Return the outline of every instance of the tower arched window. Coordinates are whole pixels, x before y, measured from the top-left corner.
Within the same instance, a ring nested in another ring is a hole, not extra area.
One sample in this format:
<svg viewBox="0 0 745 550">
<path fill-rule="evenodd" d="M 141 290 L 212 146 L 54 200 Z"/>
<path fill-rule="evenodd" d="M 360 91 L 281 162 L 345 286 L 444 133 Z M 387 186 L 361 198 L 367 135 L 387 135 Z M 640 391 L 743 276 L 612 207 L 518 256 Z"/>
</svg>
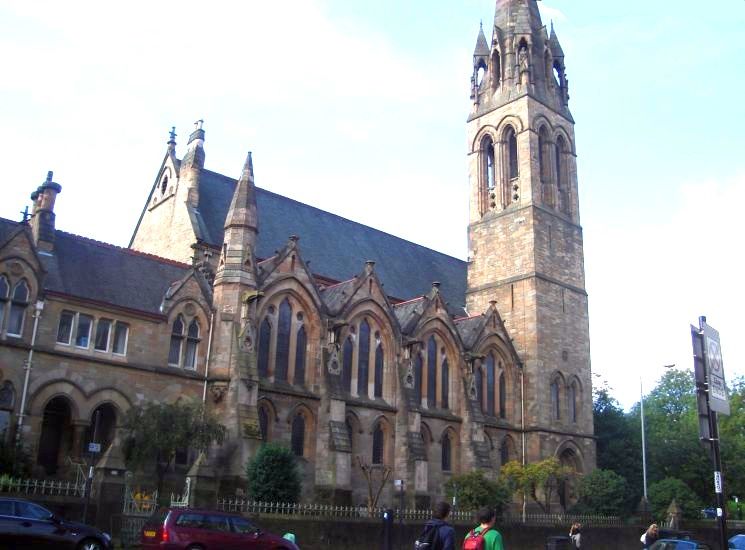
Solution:
<svg viewBox="0 0 745 550">
<path fill-rule="evenodd" d="M 305 379 L 306 354 L 307 342 L 307 334 L 304 325 L 301 325 L 298 329 L 296 337 L 296 344 L 295 367 L 293 381 L 294 385 L 305 385 Z"/>
<path fill-rule="evenodd" d="M 569 388 L 568 394 L 569 408 L 569 417 L 572 423 L 576 423 L 578 419 L 578 404 L 577 400 L 578 396 L 578 390 L 576 381 L 573 381 Z"/>
<path fill-rule="evenodd" d="M 499 378 L 499 416 L 502 420 L 506 418 L 507 401 L 506 390 L 506 380 L 505 373 L 501 371 Z"/>
<path fill-rule="evenodd" d="M 369 366 L 370 346 L 371 333 L 370 326 L 366 319 L 360 323 L 359 332 L 358 368 L 357 391 L 358 395 L 367 397 L 368 393 Z"/>
<path fill-rule="evenodd" d="M 342 386 L 345 391 L 351 392 L 352 370 L 353 346 L 351 335 L 344 342 L 342 353 Z"/>
<path fill-rule="evenodd" d="M 505 140 L 507 148 L 507 159 L 508 176 L 511 180 L 519 177 L 518 148 L 515 130 L 511 127 L 509 127 L 506 132 L 505 136 Z"/>
<path fill-rule="evenodd" d="M 551 412 L 553 420 L 560 420 L 561 416 L 560 395 L 560 390 L 559 381 L 556 379 L 552 381 L 550 386 L 551 402 Z"/>
<path fill-rule="evenodd" d="M 437 354 L 437 344 L 433 335 L 428 339 L 427 352 L 427 406 L 432 408 L 436 406 L 436 376 Z"/>
<path fill-rule="evenodd" d="M 179 366 L 181 358 L 184 336 L 184 322 L 183 318 L 180 314 L 173 323 L 171 334 L 168 364 L 172 366 Z"/>
<path fill-rule="evenodd" d="M 14 286 L 10 302 L 10 312 L 8 321 L 7 332 L 8 335 L 21 336 L 23 331 L 26 311 L 29 303 L 29 291 L 28 286 L 25 280 L 21 280 Z"/>
<path fill-rule="evenodd" d="M 486 407 L 485 411 L 487 415 L 495 416 L 495 360 L 494 355 L 490 353 L 486 359 Z"/>
<path fill-rule="evenodd" d="M 423 368 L 423 363 L 421 354 L 417 354 L 415 358 L 414 367 L 414 381 L 415 397 L 417 405 L 420 405 L 422 400 Z"/>
<path fill-rule="evenodd" d="M 495 90 L 499 87 L 501 80 L 501 67 L 500 54 L 498 50 L 494 50 L 491 57 L 491 81 L 492 89 Z"/>
<path fill-rule="evenodd" d="M 444 410 L 449 408 L 449 366 L 447 358 L 444 358 L 442 364 L 441 369 L 441 406 Z"/>
<path fill-rule="evenodd" d="M 481 142 L 481 159 L 482 181 L 482 185 L 485 190 L 489 191 L 493 190 L 496 184 L 495 179 L 495 166 L 494 143 L 490 135 L 485 135 Z"/>
<path fill-rule="evenodd" d="M 0 275 L 0 333 L 2 333 L 9 295 L 9 290 L 10 286 L 8 280 L 4 275 Z"/>
<path fill-rule="evenodd" d="M 445 433 L 442 438 L 441 449 L 441 469 L 446 472 L 451 471 L 452 467 L 452 455 L 451 440 L 449 434 Z"/>
<path fill-rule="evenodd" d="M 292 319 L 292 307 L 286 297 L 281 303 L 279 307 L 279 313 L 277 327 L 277 335 L 275 359 L 275 380 L 286 382 L 288 378 L 290 347 L 290 335 Z"/>
<path fill-rule="evenodd" d="M 268 377 L 269 373 L 269 363 L 271 339 L 271 324 L 268 318 L 266 316 L 260 325 L 258 347 L 258 369 L 260 377 Z"/>
<path fill-rule="evenodd" d="M 300 457 L 304 456 L 305 438 L 305 426 L 306 424 L 305 419 L 302 413 L 297 413 L 293 419 L 291 429 L 291 449 L 294 455 Z"/>
<path fill-rule="evenodd" d="M 373 433 L 372 464 L 377 465 L 384 463 L 384 443 L 385 433 L 381 422 L 378 422 L 375 427 Z"/>
<path fill-rule="evenodd" d="M 566 150 L 567 152 L 566 142 L 562 136 L 558 136 L 555 147 L 555 163 L 556 177 L 559 206 L 559 210 L 567 215 L 570 211 L 570 203 L 568 191 L 568 176 L 566 166 Z"/>
<path fill-rule="evenodd" d="M 374 397 L 379 398 L 383 397 L 384 366 L 384 356 L 382 343 L 378 343 L 376 347 L 375 356 L 374 392 Z"/>
<path fill-rule="evenodd" d="M 197 352 L 200 339 L 200 328 L 196 319 L 193 319 L 189 324 L 187 332 L 186 345 L 184 361 L 184 367 L 188 369 L 195 369 L 197 364 Z"/>
</svg>

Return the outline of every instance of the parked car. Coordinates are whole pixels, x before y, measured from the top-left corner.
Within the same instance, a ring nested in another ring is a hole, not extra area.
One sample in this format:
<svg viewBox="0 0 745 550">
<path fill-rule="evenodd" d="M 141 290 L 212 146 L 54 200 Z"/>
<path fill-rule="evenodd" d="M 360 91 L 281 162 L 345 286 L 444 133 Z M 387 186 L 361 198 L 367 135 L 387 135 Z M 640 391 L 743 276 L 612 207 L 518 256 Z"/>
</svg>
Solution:
<svg viewBox="0 0 745 550">
<path fill-rule="evenodd" d="M 290 541 L 279 536 L 263 531 L 248 519 L 239 514 L 218 511 L 182 508 L 164 508 L 157 511 L 144 526 L 141 533 L 141 550 L 191 550 L 195 549 L 210 550 L 298 550 L 296 545 Z"/>
<path fill-rule="evenodd" d="M 649 550 L 712 550 L 710 546 L 704 543 L 693 540 L 667 539 L 660 539 L 651 546 Z"/>
<path fill-rule="evenodd" d="M 110 535 L 90 526 L 84 524 L 65 520 L 42 506 L 23 499 L 7 498 L 0 497 L 0 549 L 19 549 L 90 550 L 108 550 L 112 548 Z"/>
<path fill-rule="evenodd" d="M 728 548 L 733 549 L 741 550 L 745 550 L 745 534 L 739 534 L 732 536 L 729 540 L 728 544 Z"/>
</svg>

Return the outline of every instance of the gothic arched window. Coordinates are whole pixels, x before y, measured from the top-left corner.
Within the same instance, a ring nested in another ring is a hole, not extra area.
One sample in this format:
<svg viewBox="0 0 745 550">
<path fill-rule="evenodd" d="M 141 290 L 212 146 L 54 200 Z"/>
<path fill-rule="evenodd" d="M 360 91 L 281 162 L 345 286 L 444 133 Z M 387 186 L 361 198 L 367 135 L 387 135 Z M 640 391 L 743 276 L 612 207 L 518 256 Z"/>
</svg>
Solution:
<svg viewBox="0 0 745 550">
<path fill-rule="evenodd" d="M 518 148 L 515 130 L 511 127 L 509 127 L 506 132 L 505 136 L 505 140 L 507 148 L 507 159 L 508 175 L 509 179 L 515 179 L 519 177 Z"/>
<path fill-rule="evenodd" d="M 486 359 L 486 407 L 485 412 L 491 416 L 495 416 L 495 360 L 494 355 L 490 353 Z"/>
<path fill-rule="evenodd" d="M 305 419 L 302 413 L 297 413 L 293 419 L 291 429 L 291 449 L 294 455 L 301 457 L 304 456 L 305 438 Z"/>
<path fill-rule="evenodd" d="M 437 354 L 437 345 L 434 336 L 431 336 L 428 341 L 427 350 L 427 406 L 432 408 L 436 406 L 436 376 Z"/>
<path fill-rule="evenodd" d="M 556 139 L 555 152 L 557 187 L 560 211 L 568 215 L 570 211 L 568 188 L 568 176 L 566 168 L 566 155 L 567 147 L 564 139 L 561 135 Z"/>
<path fill-rule="evenodd" d="M 174 366 L 179 366 L 181 358 L 184 335 L 184 322 L 183 318 L 180 314 L 173 323 L 172 328 L 169 353 L 168 364 Z"/>
<path fill-rule="evenodd" d="M 290 353 L 290 335 L 292 319 L 292 308 L 288 299 L 286 297 L 281 303 L 279 307 L 279 313 L 277 327 L 277 335 L 275 359 L 275 380 L 288 382 L 289 359 Z"/>
<path fill-rule="evenodd" d="M 259 407 L 258 411 L 259 423 L 260 430 L 262 439 L 264 442 L 268 442 L 268 435 L 269 437 L 268 429 L 269 421 L 267 412 L 265 407 Z"/>
<path fill-rule="evenodd" d="M 492 53 L 491 62 L 491 85 L 493 90 L 495 90 L 499 87 L 501 79 L 501 70 L 500 53 L 497 49 Z"/>
<path fill-rule="evenodd" d="M 561 418 L 560 409 L 560 393 L 559 382 L 555 379 L 550 386 L 551 401 L 552 413 L 552 417 L 554 420 L 558 420 Z"/>
<path fill-rule="evenodd" d="M 576 423 L 578 418 L 577 409 L 577 401 L 578 393 L 577 384 L 575 380 L 569 387 L 569 394 L 568 399 L 569 403 L 569 417 L 572 423 Z"/>
<path fill-rule="evenodd" d="M 5 316 L 5 312 L 7 305 L 9 293 L 9 286 L 8 279 L 4 275 L 0 275 L 0 334 L 3 328 L 3 323 Z"/>
<path fill-rule="evenodd" d="M 29 291 L 28 286 L 25 280 L 20 280 L 15 286 L 11 295 L 10 312 L 8 321 L 7 334 L 21 337 L 23 330 L 26 310 L 28 306 L 29 298 Z"/>
<path fill-rule="evenodd" d="M 343 347 L 342 370 L 342 386 L 345 391 L 351 392 L 352 370 L 353 345 L 351 336 L 345 340 Z"/>
<path fill-rule="evenodd" d="M 449 408 L 449 366 L 447 358 L 445 358 L 442 363 L 441 370 L 441 406 L 444 410 Z"/>
<path fill-rule="evenodd" d="M 482 187 L 487 191 L 493 190 L 495 186 L 495 167 L 494 144 L 490 135 L 485 135 L 481 142 L 481 159 L 482 181 Z"/>
<path fill-rule="evenodd" d="M 499 378 L 499 417 L 505 420 L 506 416 L 506 407 L 507 409 L 506 400 L 506 380 L 505 373 L 501 371 Z"/>
<path fill-rule="evenodd" d="M 373 433 L 372 463 L 372 464 L 377 465 L 384 463 L 384 431 L 381 422 L 378 422 L 375 427 Z"/>
<path fill-rule="evenodd" d="M 452 465 L 452 455 L 451 442 L 449 434 L 445 433 L 442 438 L 441 449 L 442 453 L 441 458 L 441 467 L 443 471 L 451 471 Z"/>
<path fill-rule="evenodd" d="M 475 379 L 476 393 L 479 406 L 479 410 L 483 410 L 484 403 L 483 394 L 484 387 L 483 382 L 483 373 L 481 367 L 475 369 L 475 374 L 474 372 Z"/>
<path fill-rule="evenodd" d="M 501 465 L 505 465 L 509 460 L 510 457 L 508 439 L 504 438 L 500 446 L 500 461 Z"/>
<path fill-rule="evenodd" d="M 297 332 L 296 341 L 296 345 L 295 368 L 293 382 L 296 385 L 305 385 L 305 370 L 306 358 L 307 336 L 304 325 L 301 325 Z"/>
<path fill-rule="evenodd" d="M 358 370 L 357 389 L 357 394 L 361 396 L 368 396 L 368 391 L 369 366 L 370 346 L 370 341 L 371 335 L 370 326 L 367 320 L 363 320 L 359 328 Z"/>
<path fill-rule="evenodd" d="M 271 325 L 268 318 L 265 317 L 260 326 L 258 344 L 258 369 L 260 377 L 268 377 L 269 373 L 269 361 L 271 337 Z"/>
<path fill-rule="evenodd" d="M 193 319 L 189 324 L 187 332 L 186 345 L 184 363 L 184 367 L 190 369 L 195 369 L 197 364 L 197 354 L 200 332 L 199 325 L 196 319 Z"/>
<path fill-rule="evenodd" d="M 423 363 L 421 354 L 417 354 L 415 359 L 414 370 L 414 381 L 415 397 L 417 405 L 421 404 L 422 397 L 423 371 Z"/>
<path fill-rule="evenodd" d="M 375 356 L 374 390 L 374 397 L 379 398 L 383 397 L 384 364 L 384 356 L 382 343 L 378 343 L 376 347 Z"/>
</svg>

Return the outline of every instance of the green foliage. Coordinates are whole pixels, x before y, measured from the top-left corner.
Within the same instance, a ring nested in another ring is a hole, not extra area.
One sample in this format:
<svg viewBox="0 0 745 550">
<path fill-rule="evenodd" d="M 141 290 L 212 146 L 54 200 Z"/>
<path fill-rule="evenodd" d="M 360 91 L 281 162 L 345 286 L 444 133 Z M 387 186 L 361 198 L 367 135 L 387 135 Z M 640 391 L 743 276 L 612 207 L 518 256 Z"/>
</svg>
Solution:
<svg viewBox="0 0 745 550">
<path fill-rule="evenodd" d="M 124 417 L 123 429 L 125 436 L 125 456 L 127 467 L 132 470 L 136 470 L 154 466 L 158 479 L 158 491 L 162 488 L 163 477 L 174 460 L 177 451 L 191 449 L 200 452 L 206 451 L 213 443 L 222 444 L 226 431 L 225 427 L 209 416 L 200 404 L 176 402 L 172 404 L 149 403 L 129 409 Z"/>
<path fill-rule="evenodd" d="M 649 486 L 649 500 L 652 512 L 657 520 L 660 521 L 666 519 L 667 509 L 674 498 L 682 511 L 684 518 L 695 519 L 700 517 L 701 503 L 698 497 L 683 481 L 673 478 L 666 478 Z"/>
<path fill-rule="evenodd" d="M 445 489 L 448 499 L 456 498 L 457 506 L 464 510 L 476 510 L 484 506 L 490 506 L 494 508 L 499 516 L 509 502 L 512 493 L 504 482 L 491 480 L 485 477 L 483 472 L 476 470 L 468 473 L 451 477 L 445 484 Z"/>
<path fill-rule="evenodd" d="M 11 442 L 0 441 L 0 474 L 5 474 L 11 477 L 19 477 L 24 478 L 30 476 L 32 462 L 30 457 L 23 447 L 18 446 Z"/>
<path fill-rule="evenodd" d="M 501 473 L 512 493 L 518 492 L 528 495 L 541 509 L 545 513 L 550 513 L 553 496 L 559 489 L 562 484 L 572 479 L 576 474 L 571 468 L 562 465 L 556 457 L 551 457 L 538 462 L 522 465 L 516 461 L 512 461 L 502 466 Z"/>
<path fill-rule="evenodd" d="M 273 443 L 267 443 L 262 446 L 253 458 L 246 466 L 249 494 L 256 500 L 268 502 L 294 503 L 298 501 L 301 490 L 301 483 L 295 457 L 289 449 Z"/>
<path fill-rule="evenodd" d="M 624 515 L 628 511 L 626 502 L 628 490 L 626 480 L 611 470 L 597 469 L 582 477 L 578 486 L 579 500 L 578 504 L 572 511 L 580 513 L 610 515 Z"/>
</svg>

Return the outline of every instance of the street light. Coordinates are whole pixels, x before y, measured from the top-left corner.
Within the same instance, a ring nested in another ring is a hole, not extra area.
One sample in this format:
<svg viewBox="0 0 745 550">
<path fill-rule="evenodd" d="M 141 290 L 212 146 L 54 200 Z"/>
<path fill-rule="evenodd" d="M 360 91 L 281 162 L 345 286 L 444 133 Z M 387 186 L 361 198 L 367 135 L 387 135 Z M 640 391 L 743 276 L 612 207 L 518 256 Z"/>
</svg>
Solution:
<svg viewBox="0 0 745 550">
<path fill-rule="evenodd" d="M 641 429 L 642 448 L 643 470 L 643 498 L 645 506 L 648 501 L 647 494 L 647 477 L 646 454 L 645 436 L 644 413 L 644 403 L 642 379 L 640 375 L 640 407 Z M 674 368 L 676 364 L 671 364 L 665 365 L 662 367 L 666 369 Z"/>
</svg>

